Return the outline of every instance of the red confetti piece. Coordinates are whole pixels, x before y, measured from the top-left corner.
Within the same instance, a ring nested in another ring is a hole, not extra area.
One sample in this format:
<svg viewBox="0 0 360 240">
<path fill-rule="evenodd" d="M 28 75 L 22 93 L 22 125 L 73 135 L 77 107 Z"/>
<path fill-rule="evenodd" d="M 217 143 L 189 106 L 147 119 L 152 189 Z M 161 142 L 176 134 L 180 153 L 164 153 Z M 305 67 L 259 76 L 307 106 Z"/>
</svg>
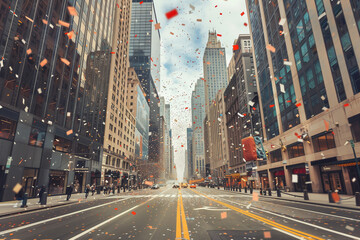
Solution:
<svg viewBox="0 0 360 240">
<path fill-rule="evenodd" d="M 291 100 L 287 100 L 288 103 L 291 103 Z"/>
<path fill-rule="evenodd" d="M 222 15 L 222 13 L 219 14 Z"/>
<path fill-rule="evenodd" d="M 135 34 L 135 39 L 137 36 L 137 34 Z"/>
<path fill-rule="evenodd" d="M 168 20 L 169 19 L 170 19 L 178 15 L 178 13 L 177 9 L 174 9 L 170 11 L 165 14 Z"/>
<path fill-rule="evenodd" d="M 301 105 L 301 103 L 297 103 L 296 106 L 296 107 L 300 107 Z"/>
<path fill-rule="evenodd" d="M 116 210 L 118 210 L 118 208 L 113 209 Z"/>
<path fill-rule="evenodd" d="M 222 35 L 221 34 L 217 34 L 218 37 L 222 37 Z"/>
<path fill-rule="evenodd" d="M 349 103 L 347 103 L 343 105 L 345 106 L 343 107 L 348 107 L 349 105 Z"/>
<path fill-rule="evenodd" d="M 243 12 L 239 15 L 243 16 L 245 13 Z"/>
<path fill-rule="evenodd" d="M 131 212 L 133 213 L 131 214 L 136 215 L 136 212 L 134 211 Z"/>
<path fill-rule="evenodd" d="M 150 205 L 146 206 L 149 207 L 149 206 Z"/>
<path fill-rule="evenodd" d="M 234 51 L 239 49 L 239 45 L 233 45 L 233 49 Z"/>
<path fill-rule="evenodd" d="M 138 4 L 142 4 L 144 2 L 142 1 Z"/>
<path fill-rule="evenodd" d="M 276 105 L 273 104 L 268 107 L 272 108 Z"/>
<path fill-rule="evenodd" d="M 149 20 L 149 22 L 153 22 L 153 20 Z"/>
<path fill-rule="evenodd" d="M 247 26 L 249 24 L 245 23 L 244 22 L 244 26 Z"/>
<path fill-rule="evenodd" d="M 111 54 L 115 54 L 115 52 L 111 52 Z"/>
</svg>

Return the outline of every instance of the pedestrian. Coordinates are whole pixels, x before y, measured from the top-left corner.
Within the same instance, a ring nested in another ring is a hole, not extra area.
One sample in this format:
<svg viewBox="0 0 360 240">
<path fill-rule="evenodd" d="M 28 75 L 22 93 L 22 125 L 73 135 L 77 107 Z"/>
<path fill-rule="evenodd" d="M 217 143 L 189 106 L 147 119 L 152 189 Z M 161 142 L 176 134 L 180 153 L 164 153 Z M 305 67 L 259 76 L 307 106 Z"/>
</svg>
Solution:
<svg viewBox="0 0 360 240">
<path fill-rule="evenodd" d="M 90 191 L 90 186 L 88 183 L 85 188 L 85 198 L 86 200 L 88 196 Z"/>
<path fill-rule="evenodd" d="M 105 184 L 104 189 L 104 195 L 108 194 L 107 193 L 107 188 Z"/>
<path fill-rule="evenodd" d="M 66 187 L 66 191 L 67 199 L 65 200 L 69 201 L 70 198 L 73 190 L 73 184 L 71 184 Z"/>
<path fill-rule="evenodd" d="M 91 187 L 92 195 L 93 196 L 95 192 L 96 188 L 95 184 L 94 183 Z"/>
<path fill-rule="evenodd" d="M 42 197 L 44 193 L 46 190 L 45 186 L 43 185 L 42 185 L 39 191 L 39 202 L 38 202 L 40 205 Z"/>
</svg>

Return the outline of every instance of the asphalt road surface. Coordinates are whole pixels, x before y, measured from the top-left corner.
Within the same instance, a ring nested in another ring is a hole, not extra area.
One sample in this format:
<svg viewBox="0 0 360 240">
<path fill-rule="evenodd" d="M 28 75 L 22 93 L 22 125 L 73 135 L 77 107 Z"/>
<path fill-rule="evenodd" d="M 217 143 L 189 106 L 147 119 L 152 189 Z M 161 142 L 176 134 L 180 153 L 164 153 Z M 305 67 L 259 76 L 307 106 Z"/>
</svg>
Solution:
<svg viewBox="0 0 360 240">
<path fill-rule="evenodd" d="M 278 201 L 270 199 L 257 198 L 257 196 L 247 195 L 214 189 L 199 187 L 195 189 L 173 189 L 169 187 L 153 190 L 144 190 L 112 196 L 108 198 L 82 202 L 74 204 L 12 216 L 0 218 L 0 239 L 64 239 L 68 240 L 81 239 L 147 239 L 151 240 L 170 239 L 200 239 L 224 240 L 239 239 L 246 240 L 275 239 L 315 239 L 319 240 L 326 239 L 360 239 L 360 211 L 350 210 L 285 201 Z"/>
</svg>

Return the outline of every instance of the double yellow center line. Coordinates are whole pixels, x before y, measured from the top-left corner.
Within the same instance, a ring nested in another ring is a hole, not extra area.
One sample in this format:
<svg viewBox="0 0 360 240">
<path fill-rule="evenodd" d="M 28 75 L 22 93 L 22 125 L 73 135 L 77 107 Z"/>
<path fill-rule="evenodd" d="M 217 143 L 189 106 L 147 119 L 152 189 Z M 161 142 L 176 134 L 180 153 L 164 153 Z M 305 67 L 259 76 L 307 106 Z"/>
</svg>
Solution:
<svg viewBox="0 0 360 240">
<path fill-rule="evenodd" d="M 178 196 L 177 210 L 176 223 L 176 240 L 184 239 L 189 240 L 190 240 L 190 238 L 184 210 L 182 196 L 181 189 L 179 189 Z"/>
<path fill-rule="evenodd" d="M 210 200 L 224 206 L 229 208 L 235 211 L 252 218 L 258 220 L 271 226 L 277 229 L 279 229 L 286 232 L 303 238 L 309 240 L 325 240 L 325 239 L 306 233 L 286 226 L 281 224 L 277 223 L 274 221 L 261 217 L 257 215 L 233 206 L 229 204 L 220 201 L 209 197 L 192 189 L 189 190 L 191 190 L 196 193 L 196 194 L 201 195 Z"/>
</svg>

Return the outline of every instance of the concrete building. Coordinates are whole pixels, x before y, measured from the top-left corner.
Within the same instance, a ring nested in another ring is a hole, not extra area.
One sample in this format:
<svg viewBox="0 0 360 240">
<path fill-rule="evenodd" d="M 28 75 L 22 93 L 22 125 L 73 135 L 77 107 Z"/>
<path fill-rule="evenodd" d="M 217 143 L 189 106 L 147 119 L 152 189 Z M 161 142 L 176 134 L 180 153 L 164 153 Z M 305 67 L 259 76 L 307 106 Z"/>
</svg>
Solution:
<svg viewBox="0 0 360 240">
<path fill-rule="evenodd" d="M 221 89 L 216 96 L 215 102 L 210 106 L 207 124 L 208 131 L 208 136 L 207 136 L 209 147 L 206 147 L 206 149 L 209 153 L 210 173 L 213 179 L 218 178 L 222 178 L 225 176 L 224 171 L 228 170 L 229 164 L 229 151 L 227 131 L 226 108 L 224 98 L 224 89 Z"/>
<path fill-rule="evenodd" d="M 91 78 L 96 66 L 91 66 L 91 56 L 102 55 L 98 52 L 111 52 L 116 5 L 98 1 L 73 1 L 55 0 L 48 4 L 41 4 L 37 1 L 6 1 L 0 0 L 0 150 L 0 170 L 1 185 L 0 201 L 13 200 L 14 194 L 12 190 L 16 183 L 22 184 L 26 193 L 31 197 L 36 197 L 37 186 L 45 186 L 48 193 L 53 195 L 65 193 L 66 185 L 75 182 L 75 192 L 81 192 L 86 184 L 100 183 L 100 172 L 106 108 L 106 83 L 104 78 L 99 78 L 96 84 Z M 68 6 L 74 6 L 78 16 L 70 16 Z M 58 19 L 68 23 L 69 27 L 57 25 Z M 87 73 L 90 78 L 87 82 Z"/>
<path fill-rule="evenodd" d="M 263 163 L 259 161 L 251 161 L 247 162 L 243 159 L 242 150 L 242 139 L 251 136 L 262 136 L 262 128 L 259 109 L 259 105 L 253 59 L 252 46 L 250 39 L 250 35 L 246 35 L 240 34 L 238 38 L 234 41 L 234 45 L 238 46 L 238 49 L 233 51 L 233 55 L 232 58 L 233 64 L 229 64 L 228 71 L 232 73 L 230 82 L 224 94 L 226 101 L 227 123 L 228 141 L 229 145 L 230 173 L 238 173 L 238 180 L 244 185 L 249 181 L 254 181 L 256 178 L 256 171 L 251 169 Z"/>
<path fill-rule="evenodd" d="M 187 170 L 187 174 L 185 174 L 185 176 L 187 179 L 191 179 L 194 173 L 193 155 L 192 150 L 193 152 L 192 141 L 193 132 L 192 128 L 187 128 L 187 161 L 185 162 Z"/>
<path fill-rule="evenodd" d="M 191 104 L 192 108 L 192 128 L 193 132 L 192 145 L 192 150 L 193 158 L 192 156 L 194 166 L 193 169 L 194 170 L 193 174 L 196 176 L 201 176 L 199 175 L 205 176 L 205 163 L 204 140 L 204 130 L 203 126 L 205 115 L 205 106 L 206 102 L 205 97 L 205 85 L 203 79 L 198 79 L 195 85 L 195 88 L 192 94 Z"/>
<path fill-rule="evenodd" d="M 122 0 L 119 5 L 124 11 L 116 11 L 113 31 L 115 36 L 112 42 L 112 47 L 115 54 L 111 54 L 110 64 L 109 85 L 108 90 L 104 145 L 103 144 L 104 153 L 102 167 L 102 184 L 126 184 L 132 170 L 132 166 L 135 162 L 135 118 L 132 113 L 128 110 L 126 101 L 128 78 L 128 68 L 129 62 L 128 58 L 129 48 L 128 42 L 130 37 L 130 32 L 123 29 L 128 29 L 130 25 L 131 9 L 131 0 Z M 124 182 L 120 179 L 123 175 Z"/>
<path fill-rule="evenodd" d="M 150 107 L 149 142 L 149 161 L 155 163 L 159 161 L 160 143 L 160 138 L 159 134 L 160 130 L 159 96 L 158 94 L 160 90 L 160 31 L 155 27 L 158 23 L 154 4 L 152 0 L 132 0 L 133 3 L 131 11 L 131 31 L 129 45 L 130 45 L 129 54 L 130 66 L 134 68 L 137 74 L 141 84 L 146 94 L 146 97 Z"/>
<path fill-rule="evenodd" d="M 210 107 L 213 100 L 215 100 L 217 94 L 219 90 L 227 87 L 228 81 L 228 77 L 226 63 L 225 48 L 222 47 L 219 39 L 218 41 L 216 32 L 209 32 L 208 39 L 203 58 L 203 65 L 204 79 L 206 80 L 205 89 L 206 108 Z"/>
<path fill-rule="evenodd" d="M 148 160 L 148 155 L 149 133 L 149 121 L 150 109 L 148 104 L 146 100 L 146 94 L 141 85 L 134 68 L 129 68 L 128 72 L 127 93 L 127 106 L 130 112 L 134 116 L 136 120 L 135 141 L 135 155 L 136 165 L 142 164 Z"/>
<path fill-rule="evenodd" d="M 274 5 L 259 1 L 247 0 L 251 37 L 254 47 L 255 68 L 264 137 L 264 147 L 269 153 L 267 164 L 257 168 L 261 186 L 275 188 L 288 188 L 293 191 L 301 191 L 305 188 L 314 192 L 325 192 L 331 190 L 349 194 L 359 191 L 354 156 L 350 144 L 343 145 L 350 140 L 354 140 L 355 153 L 360 154 L 359 132 L 360 120 L 360 83 L 359 64 L 360 60 L 359 29 L 359 8 L 354 1 L 331 1 L 325 0 L 287 1 L 280 0 Z"/>
</svg>

